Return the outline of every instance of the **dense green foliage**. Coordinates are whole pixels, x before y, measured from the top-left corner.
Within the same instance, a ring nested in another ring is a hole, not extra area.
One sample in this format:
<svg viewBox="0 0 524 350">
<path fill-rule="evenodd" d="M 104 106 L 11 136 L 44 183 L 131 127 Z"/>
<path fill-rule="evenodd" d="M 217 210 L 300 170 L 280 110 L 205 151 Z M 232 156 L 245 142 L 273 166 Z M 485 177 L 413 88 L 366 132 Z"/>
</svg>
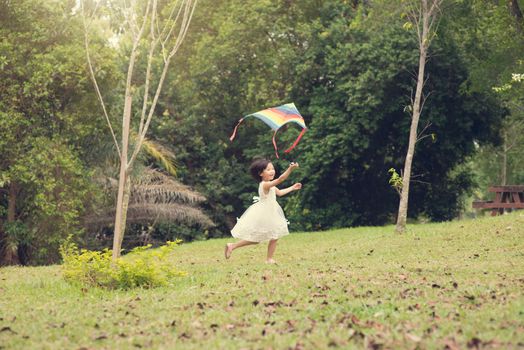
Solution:
<svg viewBox="0 0 524 350">
<path fill-rule="evenodd" d="M 392 167 L 401 170 L 406 152 L 410 119 L 407 112 L 414 84 L 411 74 L 416 71 L 418 57 L 413 40 L 413 33 L 402 30 L 399 21 L 394 21 L 380 31 L 369 31 L 368 23 L 374 19 L 371 15 L 351 27 L 351 22 L 330 20 L 326 29 L 331 35 L 326 37 L 327 54 L 319 49 L 317 61 L 321 59 L 331 81 L 316 86 L 308 109 L 314 116 L 311 125 L 312 131 L 305 150 L 305 172 L 312 182 L 303 193 L 302 204 L 309 212 L 316 212 L 316 217 L 308 223 L 322 227 L 357 225 L 382 224 L 388 221 L 388 216 L 395 213 L 397 206 L 396 194 L 388 185 L 388 170 Z M 435 220 L 449 220 L 457 215 L 459 207 L 458 200 L 462 192 L 467 191 L 471 183 L 467 173 L 453 174 L 452 170 L 474 151 L 473 141 L 482 142 L 494 141 L 502 115 L 496 108 L 496 102 L 483 106 L 489 95 L 471 95 L 460 90 L 467 77 L 466 64 L 457 57 L 456 49 L 447 37 L 440 36 L 432 45 L 433 55 L 427 66 L 428 79 L 425 90 L 431 94 L 425 104 L 420 123 L 426 135 L 433 135 L 417 144 L 413 172 L 416 177 L 410 193 L 410 215 L 415 217 L 423 213 Z"/>
<path fill-rule="evenodd" d="M 59 241 L 69 234 L 78 234 L 82 229 L 80 218 L 90 205 L 96 203 L 97 190 L 92 180 L 93 169 L 87 163 L 90 153 L 96 150 L 98 142 L 104 139 L 106 134 L 102 120 L 97 113 L 95 95 L 85 70 L 85 57 L 82 44 L 82 34 L 79 19 L 70 12 L 74 4 L 61 1 L 40 2 L 28 1 L 0 1 L 0 96 L 0 127 L 2 134 L 0 141 L 0 185 L 5 195 L 0 198 L 0 202 L 6 210 L 0 221 L 7 221 L 5 228 L 0 228 L 0 249 L 5 260 L 24 263 L 57 261 Z"/>
<path fill-rule="evenodd" d="M 455 4 L 453 14 L 443 18 L 445 24 L 441 27 L 453 37 L 459 52 L 468 64 L 469 75 L 468 80 L 468 89 L 473 92 L 493 92 L 509 114 L 498 131 L 502 142 L 497 145 L 487 145 L 479 147 L 477 154 L 472 160 L 473 171 L 479 184 L 477 196 L 486 196 L 486 190 L 489 185 L 500 184 L 524 184 L 524 173 L 522 168 L 524 139 L 524 108 L 522 83 L 512 80 L 512 76 L 522 72 L 523 66 L 522 58 L 524 54 L 524 35 L 522 31 L 522 18 L 515 17 L 507 3 L 500 1 L 489 2 L 477 1 L 460 1 Z M 522 11 L 523 1 L 516 1 Z"/>
</svg>

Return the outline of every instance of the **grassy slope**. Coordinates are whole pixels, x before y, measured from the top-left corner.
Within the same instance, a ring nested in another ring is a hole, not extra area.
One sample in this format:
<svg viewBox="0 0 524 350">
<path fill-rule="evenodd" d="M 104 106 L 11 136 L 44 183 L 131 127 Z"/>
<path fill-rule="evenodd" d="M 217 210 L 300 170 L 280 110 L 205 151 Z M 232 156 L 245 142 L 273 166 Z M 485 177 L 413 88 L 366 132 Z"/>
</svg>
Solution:
<svg viewBox="0 0 524 350">
<path fill-rule="evenodd" d="M 174 287 L 123 292 L 95 290 L 77 290 L 61 280 L 59 267 L 17 268 L 0 268 L 0 348 L 10 349 L 105 348 L 176 348 L 198 349 L 231 348 L 320 349 L 335 346 L 347 348 L 381 348 L 463 348 L 477 346 L 483 348 L 524 348 L 524 216 L 523 212 L 499 217 L 449 223 L 411 226 L 408 233 L 400 236 L 393 233 L 393 227 L 346 229 L 326 232 L 293 234 L 281 240 L 277 249 L 278 266 L 264 265 L 266 244 L 236 250 L 230 261 L 223 261 L 223 245 L 228 240 L 214 240 L 181 245 L 175 263 L 190 273 Z"/>
</svg>

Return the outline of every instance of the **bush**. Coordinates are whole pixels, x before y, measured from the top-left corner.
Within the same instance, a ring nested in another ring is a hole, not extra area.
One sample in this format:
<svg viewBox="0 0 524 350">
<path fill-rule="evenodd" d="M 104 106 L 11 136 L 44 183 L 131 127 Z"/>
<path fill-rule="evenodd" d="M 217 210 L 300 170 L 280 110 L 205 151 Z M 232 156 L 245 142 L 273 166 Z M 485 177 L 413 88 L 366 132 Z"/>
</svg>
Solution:
<svg viewBox="0 0 524 350">
<path fill-rule="evenodd" d="M 174 249 L 182 241 L 169 242 L 155 250 L 150 249 L 151 245 L 134 248 L 130 252 L 113 263 L 112 258 L 112 251 L 108 249 L 101 251 L 91 251 L 83 249 L 78 249 L 77 245 L 69 239 L 59 248 L 63 261 L 62 269 L 65 280 L 70 283 L 86 287 L 100 287 L 110 289 L 129 289 L 138 287 L 149 288 L 168 285 L 173 282 L 175 277 L 186 276 L 185 272 L 177 270 L 170 262 L 169 256 L 173 254 Z"/>
</svg>

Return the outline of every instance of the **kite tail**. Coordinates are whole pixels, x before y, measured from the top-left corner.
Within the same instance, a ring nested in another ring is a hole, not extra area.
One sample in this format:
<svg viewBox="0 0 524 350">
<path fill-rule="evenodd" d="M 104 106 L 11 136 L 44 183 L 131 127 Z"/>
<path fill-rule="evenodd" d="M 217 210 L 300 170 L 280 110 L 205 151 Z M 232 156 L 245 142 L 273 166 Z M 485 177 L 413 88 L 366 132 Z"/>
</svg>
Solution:
<svg viewBox="0 0 524 350">
<path fill-rule="evenodd" d="M 275 138 L 278 130 L 279 129 L 275 130 L 274 134 L 272 139 L 275 151 L 276 157 L 278 159 L 279 159 L 278 150 Z"/>
<path fill-rule="evenodd" d="M 296 140 L 294 142 L 291 147 L 286 150 L 285 149 L 285 153 L 289 153 L 291 150 L 295 148 L 295 147 L 298 143 L 304 134 L 307 129 L 305 128 L 303 128 L 301 132 L 298 136 Z"/>
<path fill-rule="evenodd" d="M 236 125 L 232 134 L 230 137 L 230 141 L 233 141 L 234 137 L 235 138 L 237 131 L 238 126 L 241 124 L 244 119 L 243 117 L 242 119 L 240 119 L 237 125 Z"/>
</svg>

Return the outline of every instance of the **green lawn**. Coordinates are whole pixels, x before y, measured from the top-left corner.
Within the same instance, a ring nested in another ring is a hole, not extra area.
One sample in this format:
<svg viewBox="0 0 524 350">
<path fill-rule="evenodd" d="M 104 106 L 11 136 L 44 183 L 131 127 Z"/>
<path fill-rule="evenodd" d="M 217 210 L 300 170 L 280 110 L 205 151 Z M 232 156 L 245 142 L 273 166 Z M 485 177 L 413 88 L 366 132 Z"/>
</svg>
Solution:
<svg viewBox="0 0 524 350">
<path fill-rule="evenodd" d="M 393 227 L 369 227 L 322 232 L 293 234 L 280 240 L 275 257 L 280 263 L 276 266 L 264 265 L 266 245 L 250 246 L 235 251 L 230 261 L 223 260 L 223 246 L 228 240 L 214 240 L 181 245 L 174 263 L 189 273 L 170 288 L 126 291 L 83 290 L 70 286 L 62 280 L 59 266 L 0 269 L 0 349 L 130 349 L 143 348 L 166 349 L 225 349 L 229 348 L 268 349 L 383 348 L 455 349 L 460 348 L 524 348 L 524 212 L 498 217 L 448 223 L 410 226 L 408 234 L 396 235 Z"/>
</svg>

